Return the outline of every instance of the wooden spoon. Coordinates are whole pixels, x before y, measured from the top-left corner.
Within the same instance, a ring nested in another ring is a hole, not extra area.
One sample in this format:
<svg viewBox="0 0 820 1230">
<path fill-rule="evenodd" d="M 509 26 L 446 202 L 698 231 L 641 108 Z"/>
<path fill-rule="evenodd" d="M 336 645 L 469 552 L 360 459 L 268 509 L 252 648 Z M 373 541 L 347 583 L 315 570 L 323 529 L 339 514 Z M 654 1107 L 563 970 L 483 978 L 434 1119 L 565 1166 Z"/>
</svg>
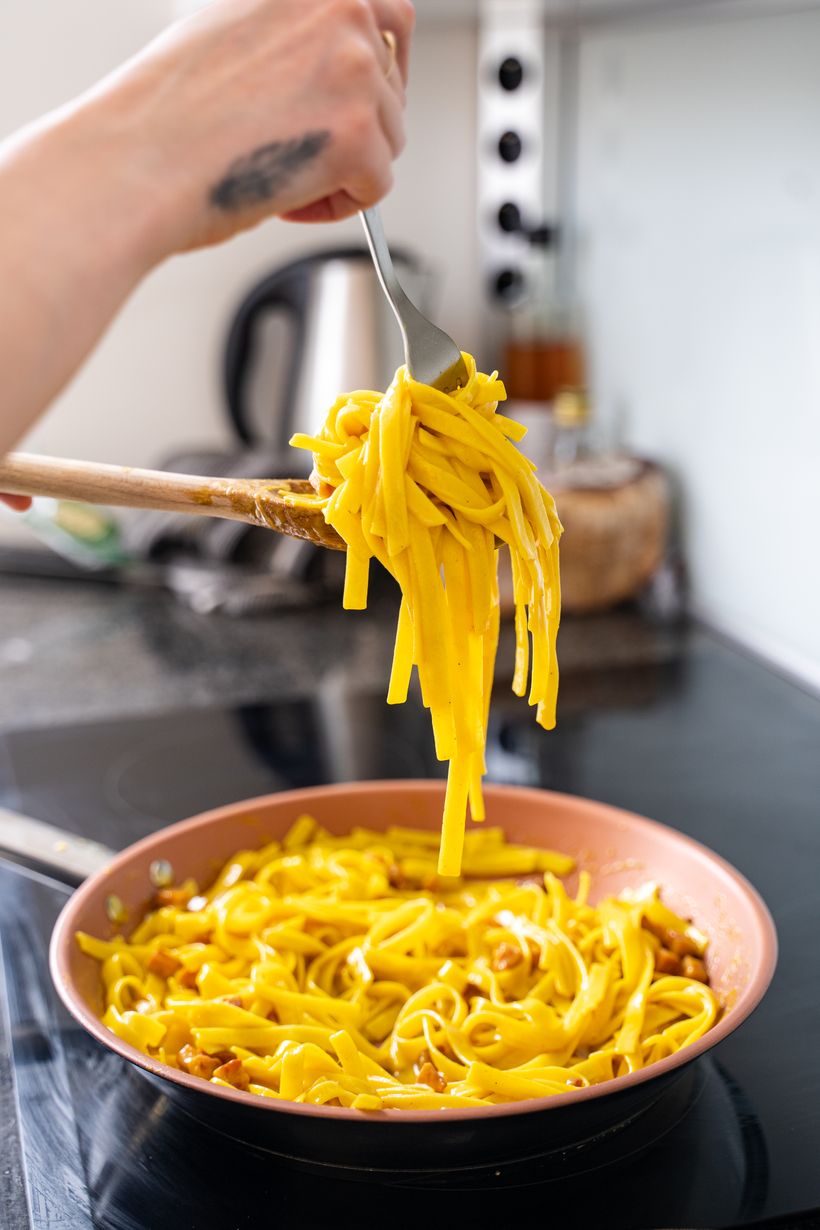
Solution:
<svg viewBox="0 0 820 1230">
<path fill-rule="evenodd" d="M 314 493 L 311 485 L 307 480 L 287 479 L 258 480 L 194 476 L 19 453 L 0 458 L 0 492 L 13 495 L 44 496 L 112 506 L 120 506 L 225 518 L 265 527 L 333 549 L 344 550 L 346 545 L 335 530 L 326 523 L 320 509 L 293 507 L 284 501 L 283 492 Z"/>
</svg>

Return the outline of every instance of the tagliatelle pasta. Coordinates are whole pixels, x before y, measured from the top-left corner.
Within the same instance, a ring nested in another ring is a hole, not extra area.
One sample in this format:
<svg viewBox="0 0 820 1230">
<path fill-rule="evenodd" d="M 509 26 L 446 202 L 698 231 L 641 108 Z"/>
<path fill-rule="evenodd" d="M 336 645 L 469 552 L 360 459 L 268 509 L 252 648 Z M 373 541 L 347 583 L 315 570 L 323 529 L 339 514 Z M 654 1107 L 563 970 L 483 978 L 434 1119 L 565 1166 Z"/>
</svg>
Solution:
<svg viewBox="0 0 820 1230">
<path fill-rule="evenodd" d="M 282 842 L 235 854 L 204 893 L 193 882 L 158 892 L 155 907 L 129 936 L 103 941 L 80 932 L 80 948 L 101 963 L 107 1028 L 141 1051 L 217 1085 L 228 1085 L 266 1097 L 364 1110 L 470 1107 L 564 1093 L 635 1071 L 690 1045 L 712 1026 L 720 1009 L 701 962 L 707 939 L 663 904 L 655 887 L 589 905 L 590 877 L 582 871 L 575 896 L 569 896 L 561 879 L 574 865 L 565 855 L 506 844 L 502 830 L 488 826 L 466 833 L 463 870 L 482 879 L 440 880 L 436 871 L 437 834 L 398 828 L 333 837 L 303 815 Z"/>
<path fill-rule="evenodd" d="M 516 651 L 513 692 L 528 699 L 536 708 L 536 720 L 547 729 L 554 727 L 558 676 L 555 646 L 560 610 L 558 547 L 561 527 L 552 498 L 536 478 L 534 465 L 516 448 L 526 429 L 496 411 L 506 394 L 498 375 L 478 374 L 473 358 L 464 355 L 470 376 L 467 385 L 450 396 L 413 380 L 402 366 L 387 392 L 357 391 L 336 399 L 318 436 L 295 435 L 290 443 L 313 452 L 316 496 L 286 495 L 287 503 L 318 507 L 347 544 L 344 608 L 364 609 L 367 604 L 369 563 L 374 556 L 399 582 L 402 596 L 387 702 L 394 705 L 406 701 L 414 663 L 418 671 L 423 703 L 430 709 L 438 759 L 450 761 L 438 868 L 443 875 L 459 874 L 467 804 L 473 820 L 485 819 L 481 787 L 490 697 L 499 632 L 497 544 L 509 546 L 514 584 Z"/>
</svg>

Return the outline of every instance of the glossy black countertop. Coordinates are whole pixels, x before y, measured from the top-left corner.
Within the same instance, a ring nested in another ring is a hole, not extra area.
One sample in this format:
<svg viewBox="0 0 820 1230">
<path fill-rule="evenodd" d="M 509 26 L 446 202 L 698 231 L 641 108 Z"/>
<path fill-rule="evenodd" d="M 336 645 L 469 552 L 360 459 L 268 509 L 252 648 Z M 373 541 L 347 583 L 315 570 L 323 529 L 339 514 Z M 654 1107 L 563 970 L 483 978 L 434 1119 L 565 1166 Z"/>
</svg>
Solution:
<svg viewBox="0 0 820 1230">
<path fill-rule="evenodd" d="M 508 1168 L 471 1185 L 462 1179 L 430 1190 L 303 1175 L 271 1156 L 225 1143 L 174 1110 L 160 1093 L 69 1025 L 41 975 L 47 933 L 63 897 L 61 889 L 0 865 L 0 937 L 10 1014 L 0 1046 L 0 1108 L 17 1112 L 17 1129 L 0 1149 L 0 1167 L 8 1174 L 7 1226 L 130 1227 L 339 1226 L 362 1220 L 404 1226 L 543 1224 L 567 1227 L 655 1228 L 817 1224 L 820 1213 L 820 992 L 816 946 L 820 904 L 820 701 L 701 630 L 647 638 L 644 652 L 630 662 L 620 617 L 597 626 L 610 657 L 569 671 L 555 732 L 544 734 L 525 707 L 500 688 L 494 700 L 488 756 L 491 780 L 546 786 L 605 800 L 669 823 L 717 849 L 751 879 L 772 909 L 782 947 L 775 979 L 760 1009 L 707 1060 L 692 1066 L 691 1083 L 634 1134 L 620 1133 L 612 1152 L 592 1153 L 581 1166 Z M 173 711 L 111 720 L 9 726 L 0 738 L 0 802 L 119 847 L 171 820 L 243 796 L 334 779 L 438 775 L 424 713 L 416 705 L 386 709 L 379 651 L 350 672 L 292 664 L 293 691 L 242 702 L 178 704 Z M 46 1122 L 58 1164 L 50 1166 L 40 1126 Z M 315 658 L 331 662 L 331 646 L 316 645 Z M 306 691 L 297 686 L 296 667 L 314 684 Z M 50 1222 L 42 1210 L 55 1208 L 63 1220 Z M 239 1180 L 231 1189 L 219 1165 Z M 56 1089 L 59 1113 L 48 1113 Z"/>
</svg>

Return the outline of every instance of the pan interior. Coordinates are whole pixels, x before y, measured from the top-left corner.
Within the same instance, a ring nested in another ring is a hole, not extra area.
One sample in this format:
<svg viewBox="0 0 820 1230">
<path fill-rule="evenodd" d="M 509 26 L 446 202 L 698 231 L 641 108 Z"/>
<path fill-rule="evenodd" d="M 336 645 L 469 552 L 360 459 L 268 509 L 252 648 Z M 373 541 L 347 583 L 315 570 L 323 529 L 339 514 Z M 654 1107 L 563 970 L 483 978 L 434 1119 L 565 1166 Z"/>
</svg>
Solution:
<svg viewBox="0 0 820 1230">
<path fill-rule="evenodd" d="M 486 791 L 488 823 L 502 825 L 511 841 L 569 852 L 592 875 L 592 901 L 653 881 L 661 885 L 665 902 L 709 935 L 708 963 L 711 981 L 726 1007 L 722 1018 L 696 1046 L 637 1074 L 547 1101 L 553 1108 L 588 1095 L 599 1098 L 612 1088 L 670 1070 L 719 1041 L 748 1015 L 767 987 L 776 959 L 776 939 L 769 914 L 750 885 L 720 858 L 672 829 L 602 804 L 545 791 L 491 786 Z M 178 881 L 192 875 L 201 886 L 210 882 L 227 858 L 242 848 L 258 848 L 271 839 L 281 838 L 299 815 L 308 812 L 332 833 L 341 835 L 360 825 L 381 831 L 393 825 L 435 830 L 440 824 L 443 790 L 443 782 L 389 782 L 330 786 L 284 793 L 232 805 L 165 829 L 123 851 L 108 868 L 81 887 L 69 902 L 58 921 L 52 942 L 52 967 L 58 991 L 71 1012 L 105 1044 L 132 1061 L 188 1088 L 197 1080 L 138 1053 L 101 1025 L 102 989 L 98 963 L 81 953 L 73 937 L 78 929 L 107 939 L 118 931 L 106 913 L 106 902 L 112 893 L 123 903 L 126 919 L 122 929 L 128 933 L 149 908 L 152 891 L 148 868 L 157 857 L 170 861 Z M 335 1108 L 286 1105 L 209 1085 L 208 1091 L 246 1104 L 263 1102 L 267 1109 L 355 1118 L 360 1114 Z M 448 1118 L 516 1114 L 531 1107 L 515 1103 L 478 1110 L 447 1111 Z M 441 1112 L 382 1112 L 384 1117 L 437 1117 Z M 578 872 L 567 880 L 568 891 L 573 892 Z"/>
</svg>

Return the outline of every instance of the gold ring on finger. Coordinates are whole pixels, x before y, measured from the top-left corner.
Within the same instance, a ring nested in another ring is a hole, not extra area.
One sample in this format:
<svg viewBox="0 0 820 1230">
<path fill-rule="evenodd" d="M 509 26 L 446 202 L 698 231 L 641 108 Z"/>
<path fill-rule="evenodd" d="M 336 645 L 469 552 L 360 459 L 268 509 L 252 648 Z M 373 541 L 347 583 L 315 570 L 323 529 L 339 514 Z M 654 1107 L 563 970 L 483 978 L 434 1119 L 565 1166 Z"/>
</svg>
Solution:
<svg viewBox="0 0 820 1230">
<path fill-rule="evenodd" d="M 384 72 L 385 79 L 390 77 L 396 65 L 397 51 L 397 40 L 395 34 L 389 30 L 381 30 L 381 37 L 389 53 L 389 62 Z"/>
</svg>

